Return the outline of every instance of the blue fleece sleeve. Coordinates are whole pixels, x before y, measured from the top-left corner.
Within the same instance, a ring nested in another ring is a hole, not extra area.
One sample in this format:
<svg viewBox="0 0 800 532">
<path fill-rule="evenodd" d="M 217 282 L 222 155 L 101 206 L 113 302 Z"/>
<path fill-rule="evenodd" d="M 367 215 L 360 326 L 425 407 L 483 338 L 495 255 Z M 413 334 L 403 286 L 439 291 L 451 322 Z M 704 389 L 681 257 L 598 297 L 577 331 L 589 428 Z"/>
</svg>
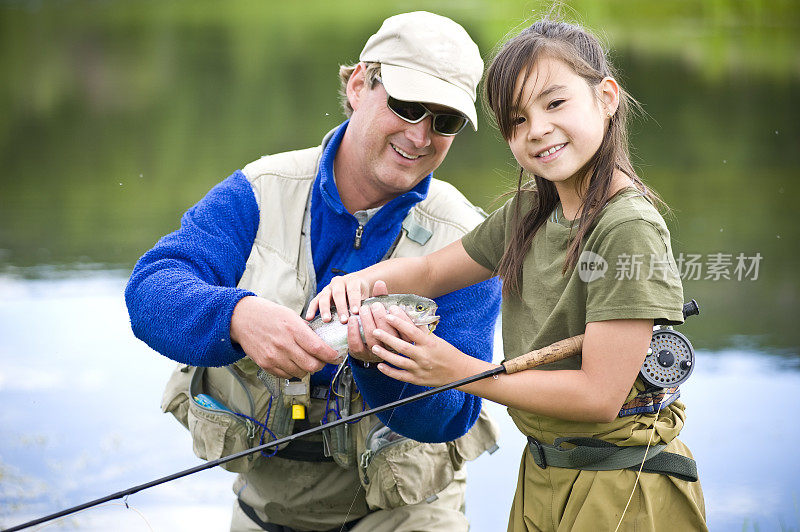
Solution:
<svg viewBox="0 0 800 532">
<path fill-rule="evenodd" d="M 494 278 L 437 298 L 438 314 L 442 317 L 435 333 L 462 351 L 474 357 L 487 361 L 492 361 L 495 322 L 499 312 L 501 287 L 498 279 Z M 458 390 L 448 390 L 377 415 L 380 420 L 397 433 L 421 442 L 441 442 L 453 440 L 465 434 L 476 421 L 481 409 L 481 398 Z M 419 393 L 430 388 L 405 383 L 387 377 L 375 369 L 367 369 L 352 365 L 354 378 L 367 403 L 374 407 Z"/>
<path fill-rule="evenodd" d="M 195 366 L 219 366 L 229 364 L 243 357 L 245 352 L 230 340 L 230 320 L 234 308 L 240 299 L 254 293 L 235 288 L 243 273 L 258 227 L 259 209 L 251 186 L 241 171 L 237 171 L 212 189 L 203 199 L 184 214 L 179 229 L 159 240 L 153 248 L 142 256 L 135 266 L 124 293 L 134 334 L 158 352 L 176 361 Z"/>
</svg>

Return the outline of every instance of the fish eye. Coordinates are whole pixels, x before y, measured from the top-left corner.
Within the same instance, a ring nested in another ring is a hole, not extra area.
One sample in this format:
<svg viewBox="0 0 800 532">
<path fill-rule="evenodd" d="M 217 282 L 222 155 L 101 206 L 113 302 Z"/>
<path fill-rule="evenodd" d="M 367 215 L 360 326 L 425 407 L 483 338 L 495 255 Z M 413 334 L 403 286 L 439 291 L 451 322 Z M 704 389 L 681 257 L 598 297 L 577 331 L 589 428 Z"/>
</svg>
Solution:
<svg viewBox="0 0 800 532">
<path fill-rule="evenodd" d="M 417 304 L 416 309 L 419 313 L 420 312 L 424 311 L 425 308 L 424 305 L 420 304 Z"/>
</svg>

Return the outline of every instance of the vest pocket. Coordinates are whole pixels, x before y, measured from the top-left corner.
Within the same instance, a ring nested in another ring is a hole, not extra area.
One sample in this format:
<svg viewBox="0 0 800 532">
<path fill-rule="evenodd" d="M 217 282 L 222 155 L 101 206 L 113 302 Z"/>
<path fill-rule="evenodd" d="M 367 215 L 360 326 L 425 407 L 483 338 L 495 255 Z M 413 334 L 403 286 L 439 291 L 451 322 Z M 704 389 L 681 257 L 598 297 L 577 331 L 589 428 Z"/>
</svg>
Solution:
<svg viewBox="0 0 800 532">
<path fill-rule="evenodd" d="M 499 436 L 499 430 L 497 426 L 489 416 L 485 409 L 482 409 L 477 420 L 473 426 L 465 435 L 453 441 L 448 443 L 451 459 L 456 469 L 460 469 L 466 461 L 472 461 L 476 459 L 485 452 L 492 454 L 499 448 L 496 442 Z"/>
<path fill-rule="evenodd" d="M 179 363 L 171 375 L 168 381 L 162 396 L 161 410 L 165 413 L 171 413 L 182 425 L 188 429 L 189 386 L 192 376 L 197 368 Z"/>
<path fill-rule="evenodd" d="M 448 445 L 444 443 L 422 443 L 400 436 L 378 422 L 370 430 L 364 442 L 365 448 L 360 455 L 359 471 L 367 502 L 371 509 L 391 509 L 422 502 L 434 496 L 454 480 L 454 468 L 449 454 Z"/>
<path fill-rule="evenodd" d="M 251 448 L 256 431 L 256 426 L 251 422 L 226 411 L 202 406 L 193 399 L 189 401 L 188 412 L 188 427 L 193 439 L 193 450 L 199 458 L 207 460 L 215 460 L 222 457 Z M 220 465 L 231 472 L 244 473 L 251 469 L 257 453 L 252 454 Z"/>
<path fill-rule="evenodd" d="M 462 437 L 446 443 L 422 443 L 402 436 L 392 431 L 373 415 L 356 425 L 358 433 L 356 444 L 359 460 L 358 469 L 362 485 L 365 490 L 367 504 L 373 509 L 390 509 L 431 500 L 454 480 L 455 471 L 461 469 L 466 461 L 473 460 L 486 451 L 490 453 L 497 449 L 498 430 L 496 425 L 483 409 L 474 426 Z"/>
<path fill-rule="evenodd" d="M 251 448 L 257 443 L 257 436 L 260 432 L 252 421 L 235 414 L 231 408 L 244 407 L 242 413 L 254 418 L 254 404 L 251 395 L 240 379 L 230 378 L 231 384 L 237 388 L 239 397 L 246 397 L 245 405 L 227 405 L 218 399 L 222 394 L 217 391 L 215 386 L 208 386 L 206 375 L 208 368 L 190 366 L 179 364 L 168 381 L 162 400 L 162 411 L 171 413 L 190 431 L 193 442 L 193 451 L 200 459 L 213 460 Z M 257 457 L 255 453 L 220 465 L 231 472 L 244 473 L 252 468 Z M 201 405 L 195 397 L 205 394 L 216 401 L 210 402 L 206 400 Z M 210 368 L 215 371 L 227 371 L 226 368 Z"/>
</svg>

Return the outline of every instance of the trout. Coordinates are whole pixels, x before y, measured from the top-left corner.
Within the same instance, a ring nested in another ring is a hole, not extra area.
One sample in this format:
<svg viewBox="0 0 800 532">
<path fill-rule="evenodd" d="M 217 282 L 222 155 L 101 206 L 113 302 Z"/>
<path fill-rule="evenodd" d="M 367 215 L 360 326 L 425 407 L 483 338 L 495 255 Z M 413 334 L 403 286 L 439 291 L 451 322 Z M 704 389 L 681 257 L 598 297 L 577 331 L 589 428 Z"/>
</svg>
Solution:
<svg viewBox="0 0 800 532">
<path fill-rule="evenodd" d="M 374 303 L 380 303 L 387 309 L 394 304 L 407 313 L 416 326 L 426 325 L 430 332 L 434 330 L 441 316 L 436 315 L 437 305 L 432 299 L 412 294 L 390 294 L 390 295 L 371 297 L 363 301 L 362 305 L 370 305 Z M 340 355 L 336 363 L 342 363 L 348 351 L 347 332 L 347 324 L 340 323 L 336 312 L 332 310 L 332 320 L 326 323 L 319 315 L 309 323 L 310 327 L 331 347 Z M 362 341 L 365 341 L 363 328 L 360 323 L 360 317 L 356 315 L 358 320 Z"/>
<path fill-rule="evenodd" d="M 396 305 L 406 312 L 416 325 L 425 325 L 432 333 L 441 318 L 436 313 L 438 306 L 432 299 L 412 294 L 392 294 L 383 296 L 377 296 L 365 299 L 362 305 L 370 305 L 374 303 L 381 303 L 387 310 L 390 306 Z M 347 331 L 347 325 L 340 322 L 334 309 L 332 309 L 332 320 L 326 323 L 319 315 L 309 323 L 310 327 L 330 346 L 340 354 L 335 364 L 342 364 L 348 352 Z M 298 380 L 281 379 L 259 368 L 257 376 L 265 385 L 273 397 L 285 396 L 289 391 L 291 396 L 295 394 L 293 386 L 298 387 L 292 382 Z M 300 395 L 307 395 L 308 388 L 307 384 L 298 388 Z M 360 324 L 360 318 L 356 316 L 359 321 L 359 325 L 362 341 L 365 341 L 363 329 Z M 283 398 L 290 405 L 294 399 L 288 396 Z M 371 361 L 380 361 L 379 357 L 374 357 Z M 308 374 L 305 379 L 307 383 Z"/>
</svg>

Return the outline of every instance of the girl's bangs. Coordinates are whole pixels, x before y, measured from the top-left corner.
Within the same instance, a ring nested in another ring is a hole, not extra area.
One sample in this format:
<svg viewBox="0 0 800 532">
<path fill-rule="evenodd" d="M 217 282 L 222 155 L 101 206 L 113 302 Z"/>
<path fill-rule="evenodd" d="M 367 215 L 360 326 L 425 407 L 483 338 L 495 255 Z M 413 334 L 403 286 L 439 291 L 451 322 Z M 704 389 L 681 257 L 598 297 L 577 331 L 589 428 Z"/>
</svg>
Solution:
<svg viewBox="0 0 800 532">
<path fill-rule="evenodd" d="M 564 44 L 539 38 L 529 38 L 517 43 L 509 42 L 505 49 L 501 50 L 492 66 L 494 71 L 490 70 L 489 75 L 494 77 L 495 81 L 487 80 L 490 103 L 497 120 L 499 130 L 506 141 L 510 140 L 514 134 L 514 120 L 520 109 L 524 108 L 524 87 L 535 70 L 537 64 L 541 58 L 547 57 L 561 61 L 572 67 L 576 72 L 581 73 L 583 64 L 576 66 L 574 54 L 569 53 Z M 521 78 L 518 90 L 517 85 Z"/>
<path fill-rule="evenodd" d="M 494 73 L 496 80 L 492 85 L 494 94 L 490 94 L 490 100 L 493 104 L 492 108 L 497 119 L 500 131 L 505 140 L 512 139 L 514 132 L 514 120 L 522 107 L 523 91 L 540 54 L 541 42 L 527 40 L 519 43 L 509 42 L 505 49 L 501 51 L 494 63 Z M 517 83 L 521 77 L 520 89 L 517 89 Z"/>
</svg>

